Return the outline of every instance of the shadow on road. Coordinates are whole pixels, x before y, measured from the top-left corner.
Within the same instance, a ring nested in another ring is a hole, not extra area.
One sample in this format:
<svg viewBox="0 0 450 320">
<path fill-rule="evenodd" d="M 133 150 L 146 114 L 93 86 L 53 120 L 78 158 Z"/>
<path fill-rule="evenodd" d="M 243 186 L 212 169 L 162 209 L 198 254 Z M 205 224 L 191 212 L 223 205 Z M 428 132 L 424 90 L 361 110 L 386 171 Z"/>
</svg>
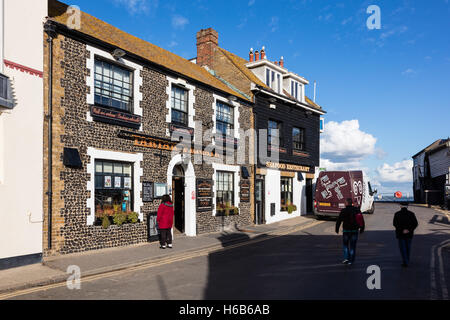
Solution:
<svg viewBox="0 0 450 320">
<path fill-rule="evenodd" d="M 449 235 L 438 232 L 426 235 L 416 235 L 413 241 L 411 264 L 407 270 L 400 267 L 401 260 L 397 242 L 393 231 L 366 231 L 358 240 L 356 263 L 351 267 L 341 264 L 342 256 L 342 236 L 334 234 L 311 235 L 311 233 L 303 233 L 281 236 L 273 236 L 261 235 L 251 239 L 247 245 L 225 250 L 220 250 L 209 254 L 209 268 L 208 281 L 204 294 L 205 300 L 244 300 L 248 299 L 257 300 L 262 299 L 279 300 L 342 299 L 429 299 L 432 286 L 430 279 L 430 270 L 431 248 L 435 245 L 449 239 Z M 372 265 L 378 265 L 381 269 L 382 290 L 369 290 L 367 286 L 368 273 L 367 268 Z M 237 242 L 228 242 L 243 235 L 224 233 L 221 238 L 224 249 Z M 439 257 L 435 256 L 436 264 Z M 440 286 L 439 282 L 434 285 Z"/>
</svg>

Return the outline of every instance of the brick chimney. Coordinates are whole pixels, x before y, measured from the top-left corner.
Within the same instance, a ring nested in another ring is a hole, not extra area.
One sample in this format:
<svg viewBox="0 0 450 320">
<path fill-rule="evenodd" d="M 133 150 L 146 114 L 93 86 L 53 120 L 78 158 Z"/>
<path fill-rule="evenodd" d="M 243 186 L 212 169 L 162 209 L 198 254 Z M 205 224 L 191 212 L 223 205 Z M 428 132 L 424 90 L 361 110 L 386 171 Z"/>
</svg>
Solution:
<svg viewBox="0 0 450 320">
<path fill-rule="evenodd" d="M 266 56 L 265 52 L 265 48 L 263 45 L 261 52 L 261 61 L 263 58 L 264 60 Z"/>
<path fill-rule="evenodd" d="M 207 66 L 213 68 L 212 63 L 213 65 L 213 57 L 215 49 L 218 47 L 218 32 L 211 28 L 207 28 L 209 29 L 204 29 L 200 30 L 197 34 L 197 64 L 201 66 Z"/>
</svg>

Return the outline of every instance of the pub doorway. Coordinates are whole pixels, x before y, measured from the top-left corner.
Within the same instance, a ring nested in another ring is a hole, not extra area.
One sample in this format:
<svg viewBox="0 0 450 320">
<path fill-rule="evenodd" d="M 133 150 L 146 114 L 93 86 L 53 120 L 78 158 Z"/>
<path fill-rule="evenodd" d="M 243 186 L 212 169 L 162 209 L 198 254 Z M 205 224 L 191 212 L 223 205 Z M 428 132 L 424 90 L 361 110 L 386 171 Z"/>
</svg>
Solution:
<svg viewBox="0 0 450 320">
<path fill-rule="evenodd" d="M 313 180 L 311 179 L 306 179 L 306 204 L 307 214 L 312 214 L 313 212 L 313 204 L 314 198 L 313 191 L 314 193 L 313 186 Z"/>
<path fill-rule="evenodd" d="M 260 225 L 264 224 L 266 223 L 265 218 L 265 183 L 264 176 L 262 176 L 258 175 L 256 179 L 255 190 L 255 214 L 255 224 Z"/>
<path fill-rule="evenodd" d="M 174 208 L 174 234 L 183 234 L 185 231 L 185 173 L 184 168 L 180 165 L 176 165 L 173 170 L 172 183 L 172 193 Z"/>
</svg>

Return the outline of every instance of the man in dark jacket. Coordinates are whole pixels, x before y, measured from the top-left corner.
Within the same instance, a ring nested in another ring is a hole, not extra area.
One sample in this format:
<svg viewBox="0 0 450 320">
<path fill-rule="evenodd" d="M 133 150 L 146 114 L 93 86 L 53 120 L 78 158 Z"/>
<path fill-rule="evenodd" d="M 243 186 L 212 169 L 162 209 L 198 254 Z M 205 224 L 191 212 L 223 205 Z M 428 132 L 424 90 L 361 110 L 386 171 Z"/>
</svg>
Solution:
<svg viewBox="0 0 450 320">
<path fill-rule="evenodd" d="M 414 213 L 408 210 L 408 203 L 401 203 L 401 210 L 396 213 L 394 217 L 393 224 L 396 230 L 396 236 L 398 240 L 403 262 L 402 267 L 408 267 L 410 256 L 412 239 L 414 235 L 414 231 L 418 226 L 418 222 Z"/>
<path fill-rule="evenodd" d="M 336 225 L 336 233 L 339 234 L 340 225 L 343 223 L 343 237 L 344 259 L 343 264 L 351 265 L 354 263 L 356 254 L 356 246 L 358 238 L 358 230 L 363 233 L 365 228 L 364 224 L 361 226 L 358 225 L 356 218 L 356 214 L 360 213 L 360 209 L 353 206 L 353 202 L 351 198 L 346 200 L 346 207 L 341 212 L 337 220 Z"/>
</svg>

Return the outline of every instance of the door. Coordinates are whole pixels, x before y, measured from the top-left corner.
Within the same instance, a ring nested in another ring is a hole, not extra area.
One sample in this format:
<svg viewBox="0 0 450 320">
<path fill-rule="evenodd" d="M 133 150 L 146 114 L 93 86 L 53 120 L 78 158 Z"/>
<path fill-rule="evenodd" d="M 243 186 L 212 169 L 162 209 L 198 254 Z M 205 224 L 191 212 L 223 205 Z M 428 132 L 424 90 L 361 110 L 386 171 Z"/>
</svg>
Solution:
<svg viewBox="0 0 450 320">
<path fill-rule="evenodd" d="M 256 180 L 255 191 L 256 212 L 255 217 L 255 224 L 265 224 L 265 199 L 264 194 L 265 196 L 264 187 L 264 179 L 262 178 Z"/>
<path fill-rule="evenodd" d="M 176 177 L 173 179 L 173 183 L 174 189 L 173 187 L 174 214 L 175 212 L 174 220 L 174 224 L 175 230 L 181 233 L 185 233 L 185 207 L 184 203 L 185 199 L 185 187 L 184 178 L 180 177 Z"/>
<path fill-rule="evenodd" d="M 308 214 L 313 213 L 313 180 L 311 179 L 306 179 L 306 206 L 307 212 Z"/>
</svg>

